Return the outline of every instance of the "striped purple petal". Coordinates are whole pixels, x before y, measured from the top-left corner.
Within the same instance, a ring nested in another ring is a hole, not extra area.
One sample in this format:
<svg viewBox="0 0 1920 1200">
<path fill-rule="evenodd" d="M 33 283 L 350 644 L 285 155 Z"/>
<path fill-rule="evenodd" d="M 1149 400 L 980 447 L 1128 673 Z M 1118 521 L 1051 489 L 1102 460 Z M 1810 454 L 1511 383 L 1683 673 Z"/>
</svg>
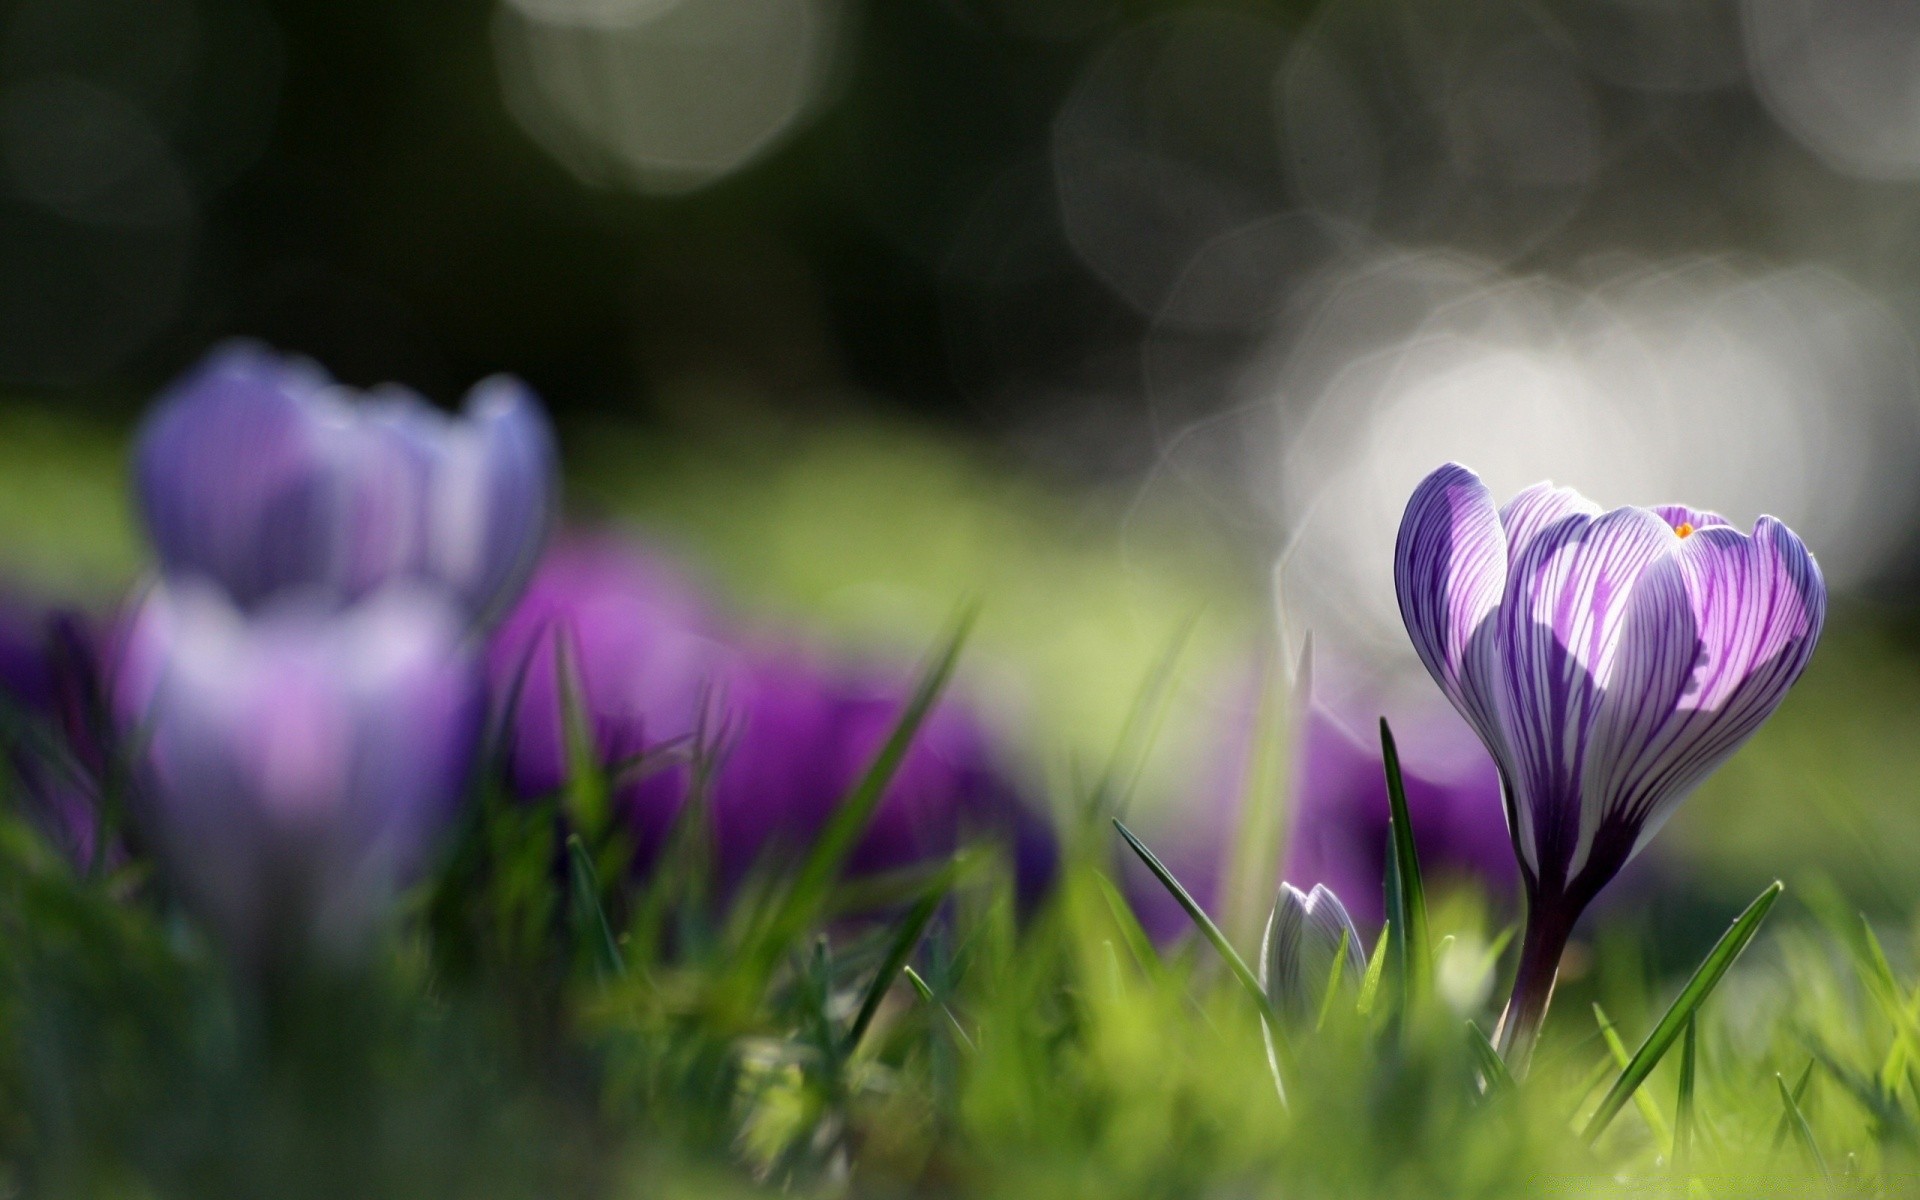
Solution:
<svg viewBox="0 0 1920 1200">
<path fill-rule="evenodd" d="M 1593 752 L 1587 764 L 1576 870 L 1589 859 L 1607 875 L 1647 841 L 1684 797 L 1760 727 L 1807 665 L 1824 623 L 1825 588 L 1817 566 L 1801 541 L 1776 519 L 1762 517 L 1751 537 L 1728 525 L 1688 521 L 1695 530 L 1644 575 L 1634 594 L 1620 652 L 1594 723 Z"/>
<path fill-rule="evenodd" d="M 1536 879 L 1563 882 L 1579 827 L 1583 770 L 1589 747 L 1589 733 L 1625 622 L 1635 584 L 1649 565 L 1679 543 L 1671 527 L 1646 509 L 1620 508 L 1596 517 L 1573 514 L 1542 530 L 1512 562 L 1498 624 L 1502 672 L 1499 699 L 1520 844 Z"/>
<path fill-rule="evenodd" d="M 1500 519 L 1507 540 L 1509 561 L 1519 557 L 1539 535 L 1564 520 L 1576 517 L 1591 518 L 1601 515 L 1600 507 L 1570 488 L 1556 488 L 1549 483 L 1543 482 L 1524 489 L 1500 508 Z"/>
<path fill-rule="evenodd" d="M 1446 464 L 1425 478 L 1412 495 L 1401 523 L 1395 553 L 1395 579 L 1402 616 L 1419 657 L 1447 695 L 1487 743 L 1497 759 L 1502 758 L 1495 692 L 1495 647 L 1492 632 L 1507 577 L 1507 541 L 1489 490 L 1474 473 L 1456 464 Z"/>
</svg>

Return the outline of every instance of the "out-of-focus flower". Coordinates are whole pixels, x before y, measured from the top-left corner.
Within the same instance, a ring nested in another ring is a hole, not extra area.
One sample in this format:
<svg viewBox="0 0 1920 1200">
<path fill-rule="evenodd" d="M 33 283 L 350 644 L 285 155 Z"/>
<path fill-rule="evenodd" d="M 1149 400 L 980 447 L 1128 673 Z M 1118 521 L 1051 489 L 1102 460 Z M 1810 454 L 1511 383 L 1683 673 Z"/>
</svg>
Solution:
<svg viewBox="0 0 1920 1200">
<path fill-rule="evenodd" d="M 151 590 L 132 617 L 115 676 L 114 708 L 122 726 L 140 737 L 138 817 L 169 879 L 188 903 L 247 961 L 316 947 L 347 952 L 365 940 L 401 886 L 414 875 L 452 815 L 475 749 L 485 704 L 480 673 L 461 645 L 466 622 L 440 595 L 401 587 L 377 593 L 345 611 L 284 605 L 247 617 L 206 583 L 183 581 Z"/>
<path fill-rule="evenodd" d="M 1596 894 L 1651 837 L 1684 797 L 1758 729 L 1805 668 L 1825 619 L 1825 585 L 1802 541 L 1778 521 L 1762 516 L 1749 536 L 1714 514 L 1681 507 L 1601 509 L 1571 490 L 1536 484 L 1499 509 L 1477 475 L 1451 463 L 1428 476 L 1410 498 L 1396 548 L 1395 573 L 1401 610 L 1415 649 L 1442 689 L 1479 734 L 1500 768 L 1528 902 L 1527 931 L 1501 1042 L 1523 1063 L 1546 1010 L 1559 957 L 1576 919 Z"/>
<path fill-rule="evenodd" d="M 450 417 L 401 387 L 383 387 L 363 397 L 334 382 L 311 363 L 283 358 L 254 344 L 225 345 L 164 393 L 140 435 L 136 452 L 136 484 L 146 525 L 168 575 L 209 578 L 249 611 L 276 597 L 299 593 L 343 605 L 395 581 L 416 581 L 447 589 L 476 620 L 493 616 L 513 601 L 543 546 L 556 509 L 556 459 L 552 436 L 538 403 L 523 384 L 500 376 L 473 388 L 460 418 Z"/>
<path fill-rule="evenodd" d="M 1400 747 L 1410 815 L 1425 871 L 1432 877 L 1461 876 L 1503 894 L 1513 888 L 1514 876 L 1497 772 L 1464 723 L 1435 698 L 1384 697 L 1364 688 L 1355 695 L 1315 702 L 1298 722 L 1292 745 L 1285 861 L 1274 873 L 1307 888 L 1323 883 L 1343 897 L 1362 928 L 1377 928 L 1384 914 L 1383 883 L 1389 834 L 1389 803 L 1376 723 L 1383 710 L 1391 717 Z M 1223 742 L 1222 761 L 1228 765 L 1208 793 L 1186 804 L 1154 836 L 1156 849 L 1197 900 L 1218 916 L 1240 823 L 1253 718 L 1242 713 Z M 1150 936 L 1165 942 L 1192 929 L 1189 918 L 1156 881 L 1129 866 L 1125 868 L 1135 909 Z"/>
<path fill-rule="evenodd" d="M 1310 893 L 1304 893 L 1290 883 L 1282 883 L 1263 935 L 1259 979 L 1271 1004 L 1285 1019 L 1297 1022 L 1316 1017 L 1338 965 L 1341 987 L 1357 989 L 1366 967 L 1360 936 L 1340 898 L 1323 884 L 1314 884 Z"/>
<path fill-rule="evenodd" d="M 45 608 L 24 600 L 0 599 L 0 730 L 25 814 L 70 861 L 85 869 L 103 852 L 113 857 L 118 848 L 96 845 L 109 763 L 107 716 L 101 693 L 101 633 L 92 621 L 77 612 Z"/>
<path fill-rule="evenodd" d="M 563 650 L 578 684 L 580 706 L 599 761 L 614 767 L 675 744 L 715 755 L 707 811 L 723 894 L 768 856 L 803 853 L 878 752 L 905 702 L 906 691 L 833 666 L 790 646 L 770 647 L 737 641 L 702 593 L 661 561 L 614 537 L 571 539 L 554 548 L 492 643 L 489 668 L 499 706 L 512 705 L 508 763 L 517 789 L 530 796 L 552 791 L 566 780 L 565 723 L 559 664 Z M 980 724 L 962 705 L 952 699 L 937 706 L 924 722 L 847 867 L 854 873 L 878 872 L 942 857 L 971 837 L 1004 837 L 1013 845 L 1024 882 L 1031 888 L 1051 870 L 1051 834 L 1022 805 Z M 692 766 L 682 761 L 624 783 L 615 800 L 644 866 L 658 853 L 689 793 Z M 716 745 L 696 748 L 687 743 L 704 729 Z"/>
</svg>

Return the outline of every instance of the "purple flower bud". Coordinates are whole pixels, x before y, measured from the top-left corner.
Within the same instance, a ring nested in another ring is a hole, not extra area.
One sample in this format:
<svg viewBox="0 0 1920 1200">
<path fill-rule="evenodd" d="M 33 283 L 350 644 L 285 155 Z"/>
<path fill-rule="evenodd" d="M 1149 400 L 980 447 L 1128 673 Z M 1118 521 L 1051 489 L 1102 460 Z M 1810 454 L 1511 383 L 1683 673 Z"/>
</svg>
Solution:
<svg viewBox="0 0 1920 1200">
<path fill-rule="evenodd" d="M 178 893 L 245 959 L 255 961 L 311 945 L 347 952 L 364 941 L 400 887 L 412 878 L 453 814 L 476 743 L 485 698 L 475 665 L 460 647 L 465 621 L 435 593 L 389 588 L 344 611 L 282 605 L 248 618 L 211 587 L 188 581 L 154 588 L 135 612 L 119 663 L 114 701 L 121 723 L 141 740 L 139 820 Z"/>
<path fill-rule="evenodd" d="M 1367 967 L 1361 936 L 1338 896 L 1323 884 L 1315 884 L 1307 894 L 1290 883 L 1282 883 L 1262 937 L 1260 981 L 1273 1008 L 1289 1021 L 1300 1022 L 1316 1018 L 1338 967 L 1341 989 L 1356 992 Z"/>
<path fill-rule="evenodd" d="M 408 580 L 445 588 L 476 621 L 496 616 L 517 596 L 546 539 L 556 508 L 556 457 L 551 433 L 534 397 L 521 383 L 499 376 L 475 386 L 460 417 L 449 416 L 404 389 L 386 386 L 364 397 L 331 381 L 317 368 L 244 343 L 224 347 L 162 395 L 139 440 L 136 456 L 137 487 L 149 531 L 168 575 L 209 578 L 248 610 L 295 591 L 343 605 L 391 583 Z"/>
</svg>

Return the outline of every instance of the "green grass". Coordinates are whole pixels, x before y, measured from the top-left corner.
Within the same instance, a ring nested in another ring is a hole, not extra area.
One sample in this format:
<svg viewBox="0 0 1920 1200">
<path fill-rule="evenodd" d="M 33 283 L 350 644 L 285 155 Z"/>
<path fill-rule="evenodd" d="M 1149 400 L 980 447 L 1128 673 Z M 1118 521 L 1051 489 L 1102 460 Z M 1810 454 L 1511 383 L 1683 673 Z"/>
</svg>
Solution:
<svg viewBox="0 0 1920 1200">
<path fill-rule="evenodd" d="M 578 502 L 647 523 L 695 549 L 760 618 L 802 618 L 844 639 L 922 654 L 967 598 L 981 610 L 958 678 L 1001 698 L 1061 813 L 1077 814 L 1059 887 L 1028 913 L 989 854 L 912 881 L 883 905 L 834 881 L 831 863 L 750 884 L 733 914 L 713 912 L 698 863 L 699 821 L 676 832 L 674 867 L 627 886 L 591 786 L 546 808 L 483 794 L 461 838 L 373 954 L 354 963 L 239 977 L 141 871 L 86 882 L 0 815 L 0 1197 L 450 1196 L 1409 1197 L 1904 1195 L 1920 1190 L 1920 817 L 1911 781 L 1920 775 L 1920 655 L 1898 615 L 1843 607 L 1810 673 L 1774 722 L 1686 807 L 1658 842 L 1663 869 L 1605 899 L 1583 928 L 1530 1071 L 1516 1084 L 1487 1056 L 1513 954 L 1511 918 L 1496 902 L 1433 882 L 1395 894 L 1396 928 L 1358 990 L 1286 1039 L 1286 1102 L 1275 1088 L 1259 1002 L 1203 939 L 1157 950 L 1133 922 L 1110 874 L 1124 847 L 1104 819 L 1123 792 L 1162 815 L 1213 783 L 1218 717 L 1196 688 L 1239 668 L 1260 610 L 1226 558 L 1115 496 L 1083 503 L 948 447 L 904 433 L 851 430 L 760 446 L 639 445 L 624 434 L 579 438 Z M 42 587 L 105 594 L 139 569 L 113 432 L 14 412 L 0 421 L 0 567 Z M 1789 887 L 1736 963 L 1712 952 L 1744 905 L 1776 877 Z M 1139 702 L 1186 630 L 1164 706 Z M 1219 937 L 1244 962 L 1259 926 L 1227 920 Z M 1722 978 L 1689 990 L 1703 960 Z"/>
</svg>

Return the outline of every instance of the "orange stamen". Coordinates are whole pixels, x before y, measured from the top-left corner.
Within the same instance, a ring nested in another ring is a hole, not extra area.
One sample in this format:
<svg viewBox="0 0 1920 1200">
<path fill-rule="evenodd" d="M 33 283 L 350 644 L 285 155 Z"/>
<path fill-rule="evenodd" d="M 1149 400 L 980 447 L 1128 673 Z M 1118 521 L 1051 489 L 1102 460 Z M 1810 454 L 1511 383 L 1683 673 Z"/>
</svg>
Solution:
<svg viewBox="0 0 1920 1200">
<path fill-rule="evenodd" d="M 1674 529 L 1678 537 L 1683 539 L 1694 533 L 1694 526 L 1688 522 L 1683 522 Z"/>
</svg>

